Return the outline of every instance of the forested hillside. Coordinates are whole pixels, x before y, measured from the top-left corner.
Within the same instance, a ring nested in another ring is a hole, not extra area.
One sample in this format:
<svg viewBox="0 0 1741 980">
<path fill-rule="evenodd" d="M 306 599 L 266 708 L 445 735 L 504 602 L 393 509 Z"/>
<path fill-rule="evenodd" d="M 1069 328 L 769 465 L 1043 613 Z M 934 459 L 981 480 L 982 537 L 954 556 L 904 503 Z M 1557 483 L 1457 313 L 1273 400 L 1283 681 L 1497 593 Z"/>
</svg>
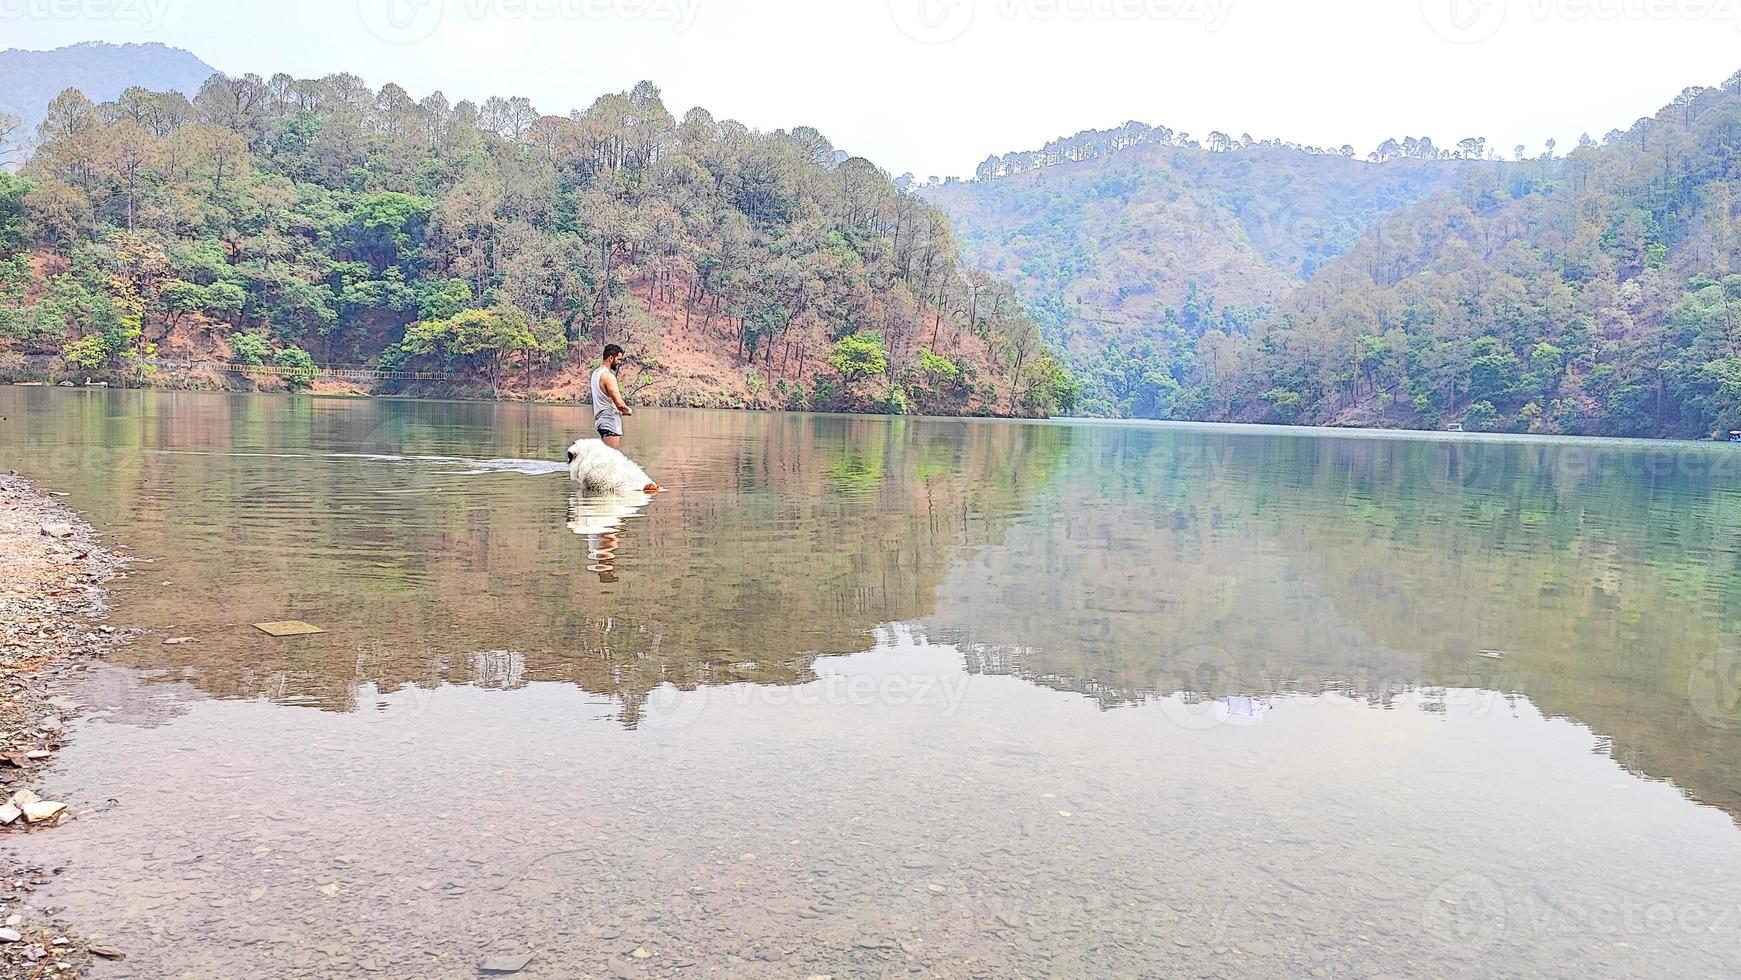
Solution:
<svg viewBox="0 0 1741 980">
<path fill-rule="evenodd" d="M 990 158 L 975 180 L 926 190 L 953 217 L 971 263 L 1010 276 L 1086 379 L 1085 409 L 1109 415 L 1493 430 L 1702 437 L 1741 425 L 1741 74 L 1718 89 L 1688 89 L 1655 116 L 1557 154 L 1502 160 L 1479 139 L 1446 151 L 1421 140 L 1389 141 L 1370 157 L 1215 136 L 1208 146 L 1147 126 L 1082 135 L 1035 153 Z"/>
<path fill-rule="evenodd" d="M 1241 335 L 1328 261 L 1345 251 L 1372 222 L 1452 186 L 1469 173 L 1499 166 L 1481 159 L 1483 147 L 1461 147 L 1453 158 L 1420 139 L 1386 145 L 1383 165 L 1355 159 L 1351 147 L 1328 150 L 1212 134 L 1206 144 L 1169 128 L 1132 123 L 1115 130 L 1085 132 L 1034 151 L 989 158 L 978 170 L 978 180 L 928 186 L 920 192 L 948 213 L 960 236 L 966 262 L 1012 282 L 1032 306 L 1051 340 L 1063 347 L 1088 385 L 1089 407 L 1098 414 L 1163 415 L 1163 393 L 1145 385 L 1143 377 L 1167 372 L 1166 349 L 1213 328 Z"/>
<path fill-rule="evenodd" d="M 313 80 L 213 76 L 193 98 L 135 88 L 104 104 L 67 90 L 52 100 L 21 178 L 0 175 L 0 338 L 15 375 L 53 353 L 77 371 L 129 382 L 230 385 L 244 377 L 219 369 L 175 375 L 170 359 L 277 366 L 294 386 L 311 382 L 315 362 L 364 364 L 421 375 L 409 390 L 575 397 L 607 338 L 633 351 L 630 387 L 642 402 L 1043 415 L 1069 410 L 1078 392 L 1007 285 L 960 269 L 948 220 L 863 158 L 845 158 L 814 128 L 761 134 L 697 108 L 676 120 L 651 84 L 599 98 L 586 112 L 546 116 L 521 97 L 451 104 L 439 92 L 417 101 L 394 84 L 373 91 L 348 74 Z"/>
<path fill-rule="evenodd" d="M 1180 396 L 1173 410 L 1215 417 L 1431 427 L 1456 422 L 1472 429 L 1596 434 L 1705 436 L 1741 426 L 1741 73 L 1719 89 L 1689 89 L 1654 116 L 1580 145 L 1564 157 L 1511 164 L 1381 222 L 1249 334 L 1209 332 L 1175 353 Z"/>
</svg>

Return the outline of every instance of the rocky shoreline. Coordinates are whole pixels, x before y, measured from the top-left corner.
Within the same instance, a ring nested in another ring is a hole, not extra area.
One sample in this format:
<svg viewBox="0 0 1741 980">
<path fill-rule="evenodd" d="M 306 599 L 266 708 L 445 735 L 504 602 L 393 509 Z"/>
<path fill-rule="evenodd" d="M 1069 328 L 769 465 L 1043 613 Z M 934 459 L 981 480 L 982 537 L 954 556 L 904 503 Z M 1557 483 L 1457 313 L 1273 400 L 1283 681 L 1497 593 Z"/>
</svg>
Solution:
<svg viewBox="0 0 1741 980">
<path fill-rule="evenodd" d="M 77 933 L 32 901 L 32 892 L 58 870 L 32 867 L 21 861 L 14 835 L 48 832 L 78 815 L 54 803 L 52 774 L 44 771 L 54 760 L 69 721 L 80 707 L 59 692 L 61 681 L 135 634 L 105 624 L 107 583 L 123 573 L 129 559 L 102 546 L 94 530 L 50 492 L 41 492 L 14 473 L 0 475 L 0 616 L 0 779 L 5 787 L 0 802 L 0 979 L 79 976 L 94 956 L 120 957 L 123 952 L 77 939 Z M 28 814 L 8 807 L 35 798 L 41 801 Z"/>
</svg>

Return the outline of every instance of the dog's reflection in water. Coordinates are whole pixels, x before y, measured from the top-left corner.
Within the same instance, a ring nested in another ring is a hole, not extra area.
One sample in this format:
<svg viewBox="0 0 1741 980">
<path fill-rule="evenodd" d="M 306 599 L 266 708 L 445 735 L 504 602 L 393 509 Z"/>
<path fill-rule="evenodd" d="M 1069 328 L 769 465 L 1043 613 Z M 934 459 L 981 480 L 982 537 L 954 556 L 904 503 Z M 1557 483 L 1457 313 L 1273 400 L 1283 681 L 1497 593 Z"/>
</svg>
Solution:
<svg viewBox="0 0 1741 980">
<path fill-rule="evenodd" d="M 572 495 L 567 526 L 572 532 L 587 537 L 589 565 L 588 570 L 597 573 L 601 582 L 609 584 L 617 581 L 616 569 L 617 553 L 622 544 L 622 533 L 627 520 L 638 515 L 652 499 L 651 495 L 640 491 L 607 495 L 587 495 L 578 491 Z"/>
</svg>

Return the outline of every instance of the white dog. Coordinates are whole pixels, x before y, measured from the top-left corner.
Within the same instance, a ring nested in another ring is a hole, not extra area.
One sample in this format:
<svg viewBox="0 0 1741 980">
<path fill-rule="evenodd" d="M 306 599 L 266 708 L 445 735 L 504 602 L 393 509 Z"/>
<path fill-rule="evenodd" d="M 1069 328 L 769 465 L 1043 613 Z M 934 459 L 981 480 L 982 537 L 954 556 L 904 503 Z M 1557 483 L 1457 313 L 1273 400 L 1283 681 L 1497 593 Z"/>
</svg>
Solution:
<svg viewBox="0 0 1741 980">
<path fill-rule="evenodd" d="M 620 451 L 606 445 L 599 439 L 582 439 L 574 443 L 567 452 L 571 476 L 580 486 L 583 493 L 601 495 L 632 493 L 654 493 L 661 489 L 641 468 Z"/>
</svg>

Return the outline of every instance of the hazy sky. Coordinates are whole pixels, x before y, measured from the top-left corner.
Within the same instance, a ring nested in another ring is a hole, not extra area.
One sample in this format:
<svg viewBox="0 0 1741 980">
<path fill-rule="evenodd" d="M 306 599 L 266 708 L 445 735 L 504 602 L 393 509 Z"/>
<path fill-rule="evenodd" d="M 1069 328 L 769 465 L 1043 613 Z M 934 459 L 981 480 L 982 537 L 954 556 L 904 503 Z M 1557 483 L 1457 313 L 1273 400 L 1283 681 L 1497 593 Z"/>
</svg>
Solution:
<svg viewBox="0 0 1741 980">
<path fill-rule="evenodd" d="M 1514 145 L 1601 135 L 1663 105 L 1687 84 L 1717 85 L 1741 67 L 1741 0 L 294 0 L 0 0 L 0 45 L 40 49 L 85 40 L 156 41 L 187 48 L 223 71 L 312 76 L 351 70 L 375 85 L 394 80 L 419 97 L 439 87 L 453 99 L 526 94 L 544 112 L 563 113 L 646 77 L 661 86 L 674 113 L 696 104 L 762 129 L 815 125 L 844 149 L 865 155 L 896 174 L 968 175 L 988 153 L 1036 147 L 1052 137 L 1136 119 L 1202 135 L 1212 130 L 1367 150 L 1387 136 L 1427 135 L 1442 145 L 1484 135 L 1508 157 Z"/>
</svg>

